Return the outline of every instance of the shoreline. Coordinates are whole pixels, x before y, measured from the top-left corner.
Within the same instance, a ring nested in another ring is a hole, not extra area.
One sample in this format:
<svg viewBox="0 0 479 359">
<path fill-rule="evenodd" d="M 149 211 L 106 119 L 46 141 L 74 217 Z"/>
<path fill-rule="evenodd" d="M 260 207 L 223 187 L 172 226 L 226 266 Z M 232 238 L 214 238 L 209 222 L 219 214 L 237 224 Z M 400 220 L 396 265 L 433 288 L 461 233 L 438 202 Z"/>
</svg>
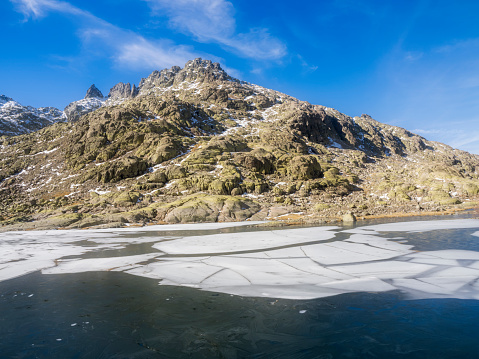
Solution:
<svg viewBox="0 0 479 359">
<path fill-rule="evenodd" d="M 145 228 L 153 226 L 166 226 L 204 224 L 217 224 L 238 223 L 246 223 L 251 222 L 251 225 L 263 228 L 266 227 L 285 227 L 334 224 L 343 225 L 363 224 L 369 221 L 373 221 L 385 219 L 405 219 L 414 217 L 453 216 L 469 211 L 476 216 L 471 218 L 479 218 L 479 207 L 475 206 L 468 208 L 443 208 L 442 210 L 430 211 L 407 212 L 387 213 L 372 215 L 357 216 L 354 221 L 345 221 L 340 217 L 321 217 L 314 214 L 290 213 L 276 217 L 267 217 L 262 219 L 256 218 L 253 220 L 249 219 L 242 221 L 210 221 L 175 223 L 169 223 L 162 221 L 142 223 L 123 223 L 117 222 L 103 223 L 98 225 L 81 227 L 70 226 L 66 227 L 49 224 L 39 220 L 36 221 L 0 226 L 0 233 L 19 231 L 65 230 L 74 230 L 105 229 L 116 228 L 120 229 L 129 228 Z"/>
</svg>

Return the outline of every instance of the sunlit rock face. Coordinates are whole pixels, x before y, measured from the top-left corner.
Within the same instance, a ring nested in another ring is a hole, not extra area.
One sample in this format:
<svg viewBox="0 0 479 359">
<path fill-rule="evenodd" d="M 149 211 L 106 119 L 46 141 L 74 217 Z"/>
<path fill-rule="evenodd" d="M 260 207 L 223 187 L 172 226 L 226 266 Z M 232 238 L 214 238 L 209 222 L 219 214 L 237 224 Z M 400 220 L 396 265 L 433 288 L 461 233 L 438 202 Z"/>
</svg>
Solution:
<svg viewBox="0 0 479 359">
<path fill-rule="evenodd" d="M 359 219 L 394 214 L 419 214 L 473 207 L 479 200 L 479 157 L 423 138 L 404 129 L 380 123 L 367 115 L 352 117 L 328 107 L 308 103 L 279 92 L 233 78 L 218 63 L 197 58 L 185 64 L 155 71 L 135 84 L 120 82 L 113 86 L 106 97 L 94 84 L 87 90 L 84 98 L 69 104 L 63 112 L 50 108 L 36 109 L 24 107 L 4 95 L 0 99 L 0 231 L 115 227 L 132 224 L 213 222 L 255 220 L 303 221 L 311 224 L 349 222 Z M 2 136 L 22 133 L 26 135 L 11 137 Z M 39 117 L 33 123 L 31 114 Z"/>
<path fill-rule="evenodd" d="M 346 230 L 338 227 L 318 227 L 277 230 L 271 230 L 195 235 L 196 231 L 212 230 L 256 224 L 249 222 L 214 224 L 176 225 L 104 230 L 21 232 L 1 233 L 0 238 L 0 281 L 41 270 L 44 275 L 99 271 L 117 271 L 158 280 L 160 285 L 188 286 L 204 290 L 247 296 L 298 299 L 311 299 L 359 291 L 381 292 L 400 289 L 413 297 L 450 297 L 479 299 L 479 252 L 466 250 L 448 249 L 418 252 L 410 245 L 397 240 L 401 232 L 433 233 L 438 230 L 479 229 L 479 220 L 469 219 L 382 224 Z M 101 257 L 102 250 L 120 249 L 124 256 Z M 137 250 L 127 251 L 139 244 L 150 244 L 144 254 Z M 86 252 L 97 252 L 94 258 L 81 258 Z M 386 238 L 385 233 L 395 237 Z M 167 230 L 169 235 L 160 235 Z M 177 231 L 181 236 L 172 236 Z M 185 231 L 192 231 L 188 237 Z"/>
</svg>

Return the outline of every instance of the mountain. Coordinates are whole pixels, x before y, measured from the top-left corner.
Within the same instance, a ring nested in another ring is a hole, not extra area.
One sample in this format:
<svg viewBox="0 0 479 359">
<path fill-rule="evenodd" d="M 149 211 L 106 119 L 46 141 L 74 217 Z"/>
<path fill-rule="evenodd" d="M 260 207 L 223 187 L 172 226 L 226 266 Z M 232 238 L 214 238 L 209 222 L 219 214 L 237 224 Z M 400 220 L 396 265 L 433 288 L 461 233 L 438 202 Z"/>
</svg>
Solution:
<svg viewBox="0 0 479 359">
<path fill-rule="evenodd" d="M 351 118 L 334 109 L 301 101 L 285 94 L 230 77 L 218 64 L 207 60 L 195 59 L 180 67 L 155 71 L 136 85 L 119 83 L 112 88 L 107 98 L 93 88 L 82 101 L 98 100 L 102 104 L 94 110 L 81 113 L 68 123 L 57 123 L 32 133 L 14 137 L 3 137 L 0 142 L 0 219 L 4 229 L 76 228 L 124 225 L 130 223 L 166 223 L 268 219 L 314 222 L 335 221 L 352 212 L 357 217 L 383 216 L 389 214 L 439 212 L 467 208 L 475 205 L 479 191 L 479 157 L 424 138 L 401 128 L 383 124 L 366 115 Z"/>
<path fill-rule="evenodd" d="M 129 83 L 122 83 L 120 82 L 110 89 L 108 96 L 104 97 L 102 93 L 94 84 L 88 89 L 84 99 L 73 102 L 66 106 L 64 110 L 65 115 L 68 121 L 73 122 L 78 121 L 80 117 L 97 109 L 103 106 L 111 106 L 115 104 L 120 104 L 126 100 L 135 97 L 138 93 L 139 89 L 134 85 L 133 86 Z"/>
<path fill-rule="evenodd" d="M 64 113 L 68 121 L 72 122 L 77 121 L 81 118 L 80 117 L 101 107 L 104 105 L 106 100 L 100 90 L 99 91 L 93 83 L 87 91 L 84 99 L 72 102 L 64 108 Z"/>
<path fill-rule="evenodd" d="M 52 107 L 44 107 L 36 108 L 29 106 L 24 106 L 10 98 L 4 95 L 0 95 L 0 136 L 14 136 L 29 133 L 50 125 L 56 122 L 60 122 L 66 120 L 63 112 L 56 108 Z"/>
</svg>

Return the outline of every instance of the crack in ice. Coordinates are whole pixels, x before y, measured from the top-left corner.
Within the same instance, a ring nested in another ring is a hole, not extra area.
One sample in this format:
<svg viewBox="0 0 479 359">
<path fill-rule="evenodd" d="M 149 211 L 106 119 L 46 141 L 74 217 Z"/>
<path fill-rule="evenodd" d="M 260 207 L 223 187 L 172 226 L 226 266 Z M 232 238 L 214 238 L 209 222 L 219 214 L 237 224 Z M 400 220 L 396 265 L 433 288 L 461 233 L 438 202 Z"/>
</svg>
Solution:
<svg viewBox="0 0 479 359">
<path fill-rule="evenodd" d="M 181 237 L 161 236 L 161 232 L 196 230 L 211 230 L 235 226 L 231 224 L 184 225 L 164 226 L 160 228 L 135 228 L 108 230 L 51 231 L 0 233 L 0 280 L 5 280 L 41 270 L 43 274 L 57 275 L 90 271 L 117 271 L 158 280 L 160 285 L 176 285 L 246 296 L 307 299 L 360 291 L 380 292 L 397 289 L 419 297 L 445 296 L 462 298 L 479 299 L 479 252 L 467 250 L 447 249 L 431 251 L 415 251 L 409 244 L 390 240 L 398 237 L 388 238 L 387 232 L 423 232 L 435 230 L 479 228 L 479 220 L 440 220 L 416 222 L 384 224 L 337 231 L 338 227 L 318 227 L 195 235 L 183 233 Z M 100 253 L 113 249 L 118 251 L 99 258 Z M 91 251 L 98 253 L 95 258 L 84 258 Z"/>
</svg>

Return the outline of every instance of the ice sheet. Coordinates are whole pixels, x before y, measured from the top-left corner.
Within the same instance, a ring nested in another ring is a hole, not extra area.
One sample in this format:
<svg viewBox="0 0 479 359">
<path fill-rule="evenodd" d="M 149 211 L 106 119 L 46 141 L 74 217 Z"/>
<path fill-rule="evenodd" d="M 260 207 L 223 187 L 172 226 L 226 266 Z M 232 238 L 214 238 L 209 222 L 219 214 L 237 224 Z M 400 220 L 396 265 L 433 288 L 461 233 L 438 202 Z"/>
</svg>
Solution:
<svg viewBox="0 0 479 359">
<path fill-rule="evenodd" d="M 266 223 L 266 221 L 244 221 L 242 222 L 237 222 L 203 223 L 179 224 L 174 224 L 156 225 L 140 227 L 129 227 L 120 229 L 123 232 L 136 232 L 167 231 L 185 231 L 208 230 L 213 230 L 217 229 L 238 227 L 245 226 L 249 226 Z M 103 229 L 102 231 L 111 231 L 111 229 Z"/>
<path fill-rule="evenodd" d="M 165 279 L 168 283 L 175 283 L 179 285 L 197 286 L 204 280 L 223 269 L 222 267 L 206 264 L 200 261 L 193 262 L 181 261 L 170 261 L 166 262 L 159 262 L 153 263 L 126 271 L 127 273 L 157 279 Z"/>
<path fill-rule="evenodd" d="M 430 257 L 425 258 L 421 257 L 422 258 L 412 258 L 409 262 L 415 263 L 419 263 L 436 265 L 441 266 L 458 266 L 459 264 L 457 260 L 451 259 L 446 259 Z"/>
<path fill-rule="evenodd" d="M 232 233 L 225 233 L 209 235 L 185 237 L 172 241 L 157 243 L 152 247 L 169 254 L 217 254 L 264 250 L 291 245 L 296 245 L 319 241 L 322 241 L 334 238 L 335 232 L 329 231 L 338 227 L 316 227 L 314 228 L 307 228 L 256 232 Z"/>
<path fill-rule="evenodd" d="M 44 258 L 46 259 L 42 259 L 23 261 L 9 263 L 3 266 L 0 266 L 0 281 L 6 280 L 25 275 L 33 272 L 38 271 L 44 268 L 50 267 L 56 265 L 52 259 L 48 259 Z"/>
<path fill-rule="evenodd" d="M 124 268 L 143 262 L 145 262 L 159 255 L 155 253 L 153 254 L 146 254 L 133 256 L 117 257 L 103 258 L 75 259 L 61 261 L 57 261 L 57 266 L 51 268 L 43 269 L 42 274 L 78 273 L 92 271 L 110 271 L 120 267 Z"/>
<path fill-rule="evenodd" d="M 240 274 L 252 284 L 261 285 L 278 285 L 315 284 L 319 281 L 318 275 L 302 271 L 292 267 L 273 259 L 266 260 L 251 258 L 234 258 L 219 256 L 210 258 L 202 262 L 218 267 L 227 268 Z"/>
<path fill-rule="evenodd" d="M 375 277 L 368 278 L 367 276 L 363 278 L 358 278 L 354 279 L 331 282 L 326 283 L 319 285 L 322 287 L 332 288 L 341 290 L 354 292 L 359 291 L 366 291 L 379 292 L 388 291 L 396 289 L 395 287 Z"/>
<path fill-rule="evenodd" d="M 324 288 L 313 285 L 296 285 L 288 286 L 288 290 L 285 290 L 285 286 L 261 285 L 263 286 L 252 285 L 247 286 L 220 286 L 212 288 L 207 288 L 207 290 L 242 296 L 253 297 L 281 298 L 286 299 L 309 299 L 327 297 L 345 293 L 345 290 L 338 290 L 330 288 Z"/>
<path fill-rule="evenodd" d="M 466 267 L 460 267 L 456 266 L 458 267 L 453 267 L 447 268 L 433 272 L 428 274 L 427 277 L 453 278 L 465 277 L 469 277 L 471 276 L 475 277 L 479 277 L 479 270 Z"/>
<path fill-rule="evenodd" d="M 455 260 L 479 260 L 479 252 L 463 250 L 440 250 L 436 251 L 420 252 L 408 255 L 407 257 L 412 258 L 433 258 Z"/>
<path fill-rule="evenodd" d="M 388 223 L 361 227 L 343 231 L 345 233 L 372 234 L 375 232 L 421 232 L 436 230 L 471 228 L 479 228 L 479 220 L 475 219 L 455 219 L 451 220 L 434 220 L 422 221 L 400 222 Z"/>
<path fill-rule="evenodd" d="M 177 285 L 246 296 L 304 299 L 317 298 L 351 292 L 362 291 L 380 292 L 397 289 L 415 295 L 419 293 L 424 297 L 443 296 L 479 299 L 479 252 L 451 249 L 417 252 L 407 243 L 388 240 L 381 232 L 421 231 L 456 228 L 479 228 L 479 220 L 442 220 L 376 225 L 341 231 L 339 227 L 320 227 L 235 233 L 223 233 L 198 236 L 196 230 L 213 229 L 252 224 L 253 222 L 218 224 L 200 224 L 101 230 L 41 231 L 0 233 L 0 281 L 40 270 L 45 274 L 62 274 L 92 271 L 117 271 L 158 280 L 160 285 Z M 161 236 L 162 231 L 180 231 L 191 230 L 191 235 L 181 237 Z M 83 254 L 95 251 L 95 258 L 82 258 Z M 101 256 L 104 251 L 124 248 Z M 145 254 L 138 253 L 139 248 L 148 250 Z M 151 231 L 157 231 L 158 235 L 152 235 Z M 133 246 L 130 252 L 128 246 Z"/>
<path fill-rule="evenodd" d="M 315 261 L 324 265 L 332 265 L 346 263 L 352 263 L 394 258 L 408 252 L 406 248 L 404 251 L 395 251 L 387 250 L 362 244 L 343 242 L 336 242 L 325 244 L 320 244 L 304 246 L 302 248 L 306 255 Z"/>
<path fill-rule="evenodd" d="M 463 277 L 454 278 L 448 277 L 438 277 L 418 278 L 418 280 L 428 283 L 437 287 L 443 291 L 443 293 L 451 294 L 457 291 L 469 283 L 474 281 L 478 277 L 470 276 Z"/>
<path fill-rule="evenodd" d="M 416 276 L 434 268 L 432 265 L 420 264 L 398 261 L 381 261 L 379 262 L 375 262 L 329 267 L 334 270 L 357 277 L 376 277 L 382 279 L 407 278 L 408 277 Z"/>
<path fill-rule="evenodd" d="M 400 278 L 392 280 L 392 284 L 398 288 L 404 290 L 408 290 L 417 291 L 430 294 L 440 294 L 445 295 L 454 293 L 440 286 L 422 281 L 423 280 L 404 278 Z"/>
<path fill-rule="evenodd" d="M 361 243 L 376 247 L 406 253 L 410 253 L 409 249 L 414 247 L 411 245 L 406 245 L 406 244 L 393 241 L 388 241 L 387 239 L 371 235 L 358 234 L 354 234 L 346 241 L 350 242 Z"/>
</svg>

